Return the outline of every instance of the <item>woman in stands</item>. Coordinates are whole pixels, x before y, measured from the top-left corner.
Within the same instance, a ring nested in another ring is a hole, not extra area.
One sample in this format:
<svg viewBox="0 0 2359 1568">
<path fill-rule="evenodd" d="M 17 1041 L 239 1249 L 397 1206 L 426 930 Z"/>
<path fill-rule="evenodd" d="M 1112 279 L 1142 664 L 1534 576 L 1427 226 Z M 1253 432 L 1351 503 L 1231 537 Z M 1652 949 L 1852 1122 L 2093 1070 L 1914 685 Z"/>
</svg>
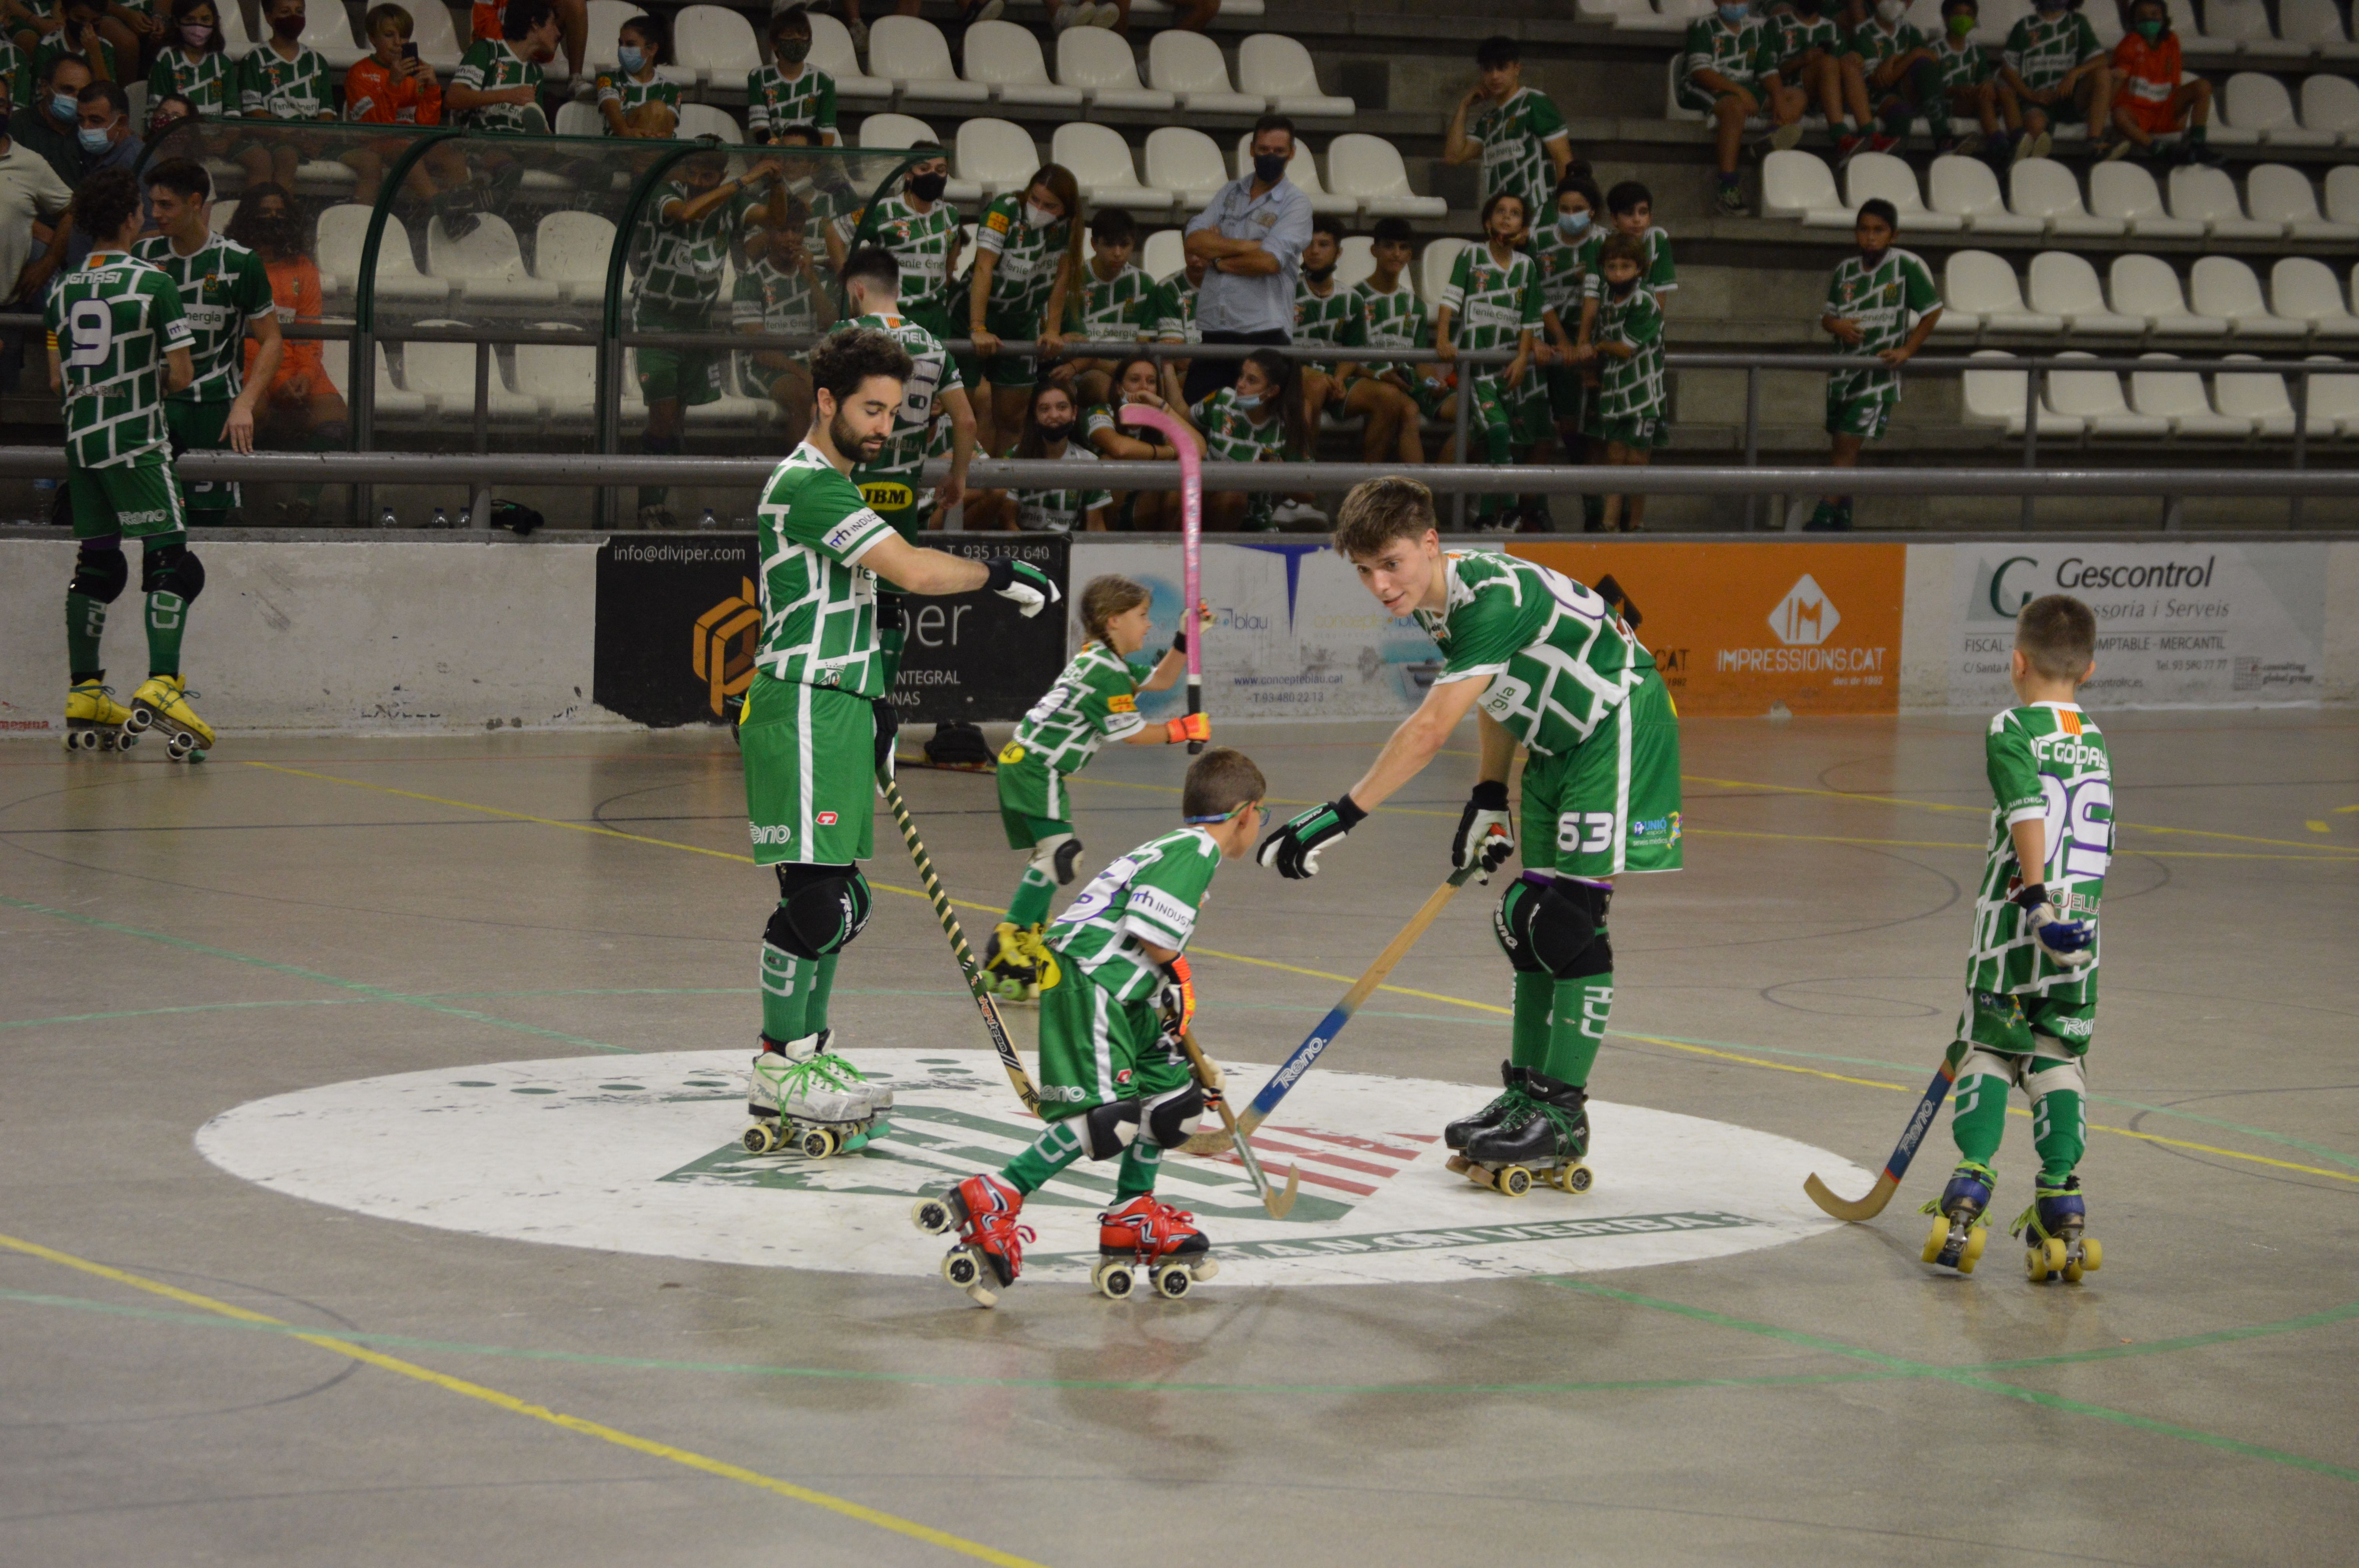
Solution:
<svg viewBox="0 0 2359 1568">
<path fill-rule="evenodd" d="M 1313 433 L 1306 415 L 1295 362 L 1281 355 L 1262 349 L 1242 361 L 1234 386 L 1218 388 L 1191 408 L 1185 406 L 1180 382 L 1174 367 L 1164 368 L 1166 403 L 1201 440 L 1208 460 L 1237 462 L 1306 461 L 1313 451 Z M 1278 496 L 1270 493 L 1223 491 L 1204 495 L 1204 527 L 1213 531 L 1279 531 L 1274 514 Z M 1288 498 L 1306 503 L 1313 499 L 1308 492 Z"/>
<path fill-rule="evenodd" d="M 596 76 L 595 103 L 608 135 L 669 141 L 677 129 L 680 94 L 679 84 L 660 77 L 657 69 L 667 54 L 662 27 L 650 16 L 636 15 L 623 21 L 617 29 L 617 67 Z"/>
<path fill-rule="evenodd" d="M 1079 275 L 1084 217 L 1075 176 L 1053 162 L 1038 170 L 1022 192 L 1003 194 L 987 204 L 978 226 L 977 251 L 970 279 L 967 324 L 973 350 L 958 360 L 962 377 L 971 389 L 988 384 L 992 395 L 977 399 L 978 442 L 983 450 L 998 450 L 1015 438 L 1042 363 L 1062 350 L 1065 301 Z M 1003 349 L 1038 340 L 1038 354 Z"/>
<path fill-rule="evenodd" d="M 232 81 L 234 64 L 226 54 L 219 10 L 213 0 L 176 0 L 171 8 L 169 33 L 157 54 L 147 78 L 151 103 L 174 95 L 187 96 L 203 116 L 222 118 L 240 112 Z"/>
<path fill-rule="evenodd" d="M 287 334 L 278 368 L 262 399 L 255 427 L 255 446 L 318 451 L 342 450 L 349 445 L 347 405 L 326 372 L 321 340 Z M 318 322 L 322 315 L 321 274 L 305 244 L 303 222 L 285 187 L 265 181 L 248 186 L 225 233 L 263 258 L 281 326 Z M 310 522 L 323 487 L 310 482 L 299 487 L 294 506 L 280 503 L 278 523 L 299 525 Z M 249 339 L 246 347 L 248 373 L 259 346 Z"/>
<path fill-rule="evenodd" d="M 1109 460 L 1147 460 L 1177 462 L 1180 453 L 1160 430 L 1120 421 L 1121 406 L 1134 403 L 1168 409 L 1161 392 L 1160 373 L 1156 361 L 1143 354 L 1127 357 L 1117 363 L 1112 375 L 1111 403 L 1091 407 L 1084 416 L 1083 429 L 1087 441 L 1099 456 Z M 1142 491 L 1114 494 L 1112 525 L 1131 530 L 1177 529 L 1180 524 L 1180 501 L 1177 491 Z"/>
<path fill-rule="evenodd" d="M 1066 486 L 986 492 L 969 503 L 968 526 L 979 530 L 1003 529 L 1060 534 L 1105 531 L 1113 498 L 1086 470 Z M 1054 382 L 1042 381 L 1031 388 L 1021 437 L 1006 457 L 1017 460 L 1070 461 L 1094 466 L 1097 460 L 1081 438 L 1079 412 L 1071 392 Z"/>
</svg>

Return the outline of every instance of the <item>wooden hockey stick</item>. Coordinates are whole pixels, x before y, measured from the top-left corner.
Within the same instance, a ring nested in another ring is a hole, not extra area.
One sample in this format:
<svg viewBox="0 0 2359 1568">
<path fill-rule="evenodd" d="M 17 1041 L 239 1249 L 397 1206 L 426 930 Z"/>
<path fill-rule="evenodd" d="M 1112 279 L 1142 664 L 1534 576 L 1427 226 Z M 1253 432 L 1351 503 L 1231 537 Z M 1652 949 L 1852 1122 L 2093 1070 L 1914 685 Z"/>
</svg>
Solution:
<svg viewBox="0 0 2359 1568">
<path fill-rule="evenodd" d="M 1283 1195 L 1277 1193 L 1262 1169 L 1247 1138 L 1229 1107 L 1224 1096 L 1215 1101 L 1234 1151 L 1253 1182 L 1259 1197 L 1272 1218 L 1283 1218 L 1294 1206 L 1299 1190 L 1299 1167 L 1288 1166 L 1288 1181 Z M 1183 1030 L 1180 1040 L 1194 1066 L 1199 1081 L 1209 1086 L 1211 1074 L 1206 1058 L 1190 1033 Z"/>
<path fill-rule="evenodd" d="M 1884 1171 L 1867 1195 L 1854 1202 L 1839 1197 L 1813 1173 L 1807 1177 L 1803 1188 L 1815 1204 L 1833 1217 L 1849 1222 L 1865 1221 L 1880 1214 L 1889 1202 L 1951 1087 L 1967 1047 L 1963 1041 L 1952 1044 L 1910 1119 Z"/>
<path fill-rule="evenodd" d="M 892 773 L 880 769 L 877 780 L 902 835 L 926 892 L 982 1015 L 986 1031 L 1015 1090 L 1029 1112 L 1039 1115 L 1039 1097 L 1019 1058 L 950 903 L 941 887 Z"/>
</svg>

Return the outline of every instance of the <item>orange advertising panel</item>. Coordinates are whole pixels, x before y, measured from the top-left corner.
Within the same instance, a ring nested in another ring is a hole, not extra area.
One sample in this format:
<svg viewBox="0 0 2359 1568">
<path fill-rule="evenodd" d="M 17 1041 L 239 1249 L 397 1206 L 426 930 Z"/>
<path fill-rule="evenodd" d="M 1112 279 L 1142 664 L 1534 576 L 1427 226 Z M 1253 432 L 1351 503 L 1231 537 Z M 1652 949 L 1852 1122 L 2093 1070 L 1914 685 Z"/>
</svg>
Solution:
<svg viewBox="0 0 2359 1568">
<path fill-rule="evenodd" d="M 1584 582 L 1621 606 L 1640 639 L 1654 654 L 1682 714 L 1760 716 L 1777 701 L 1796 714 L 1881 714 L 1897 712 L 1907 546 L 1897 544 L 1678 543 L 1603 539 L 1576 541 L 1517 540 L 1509 551 Z"/>
</svg>

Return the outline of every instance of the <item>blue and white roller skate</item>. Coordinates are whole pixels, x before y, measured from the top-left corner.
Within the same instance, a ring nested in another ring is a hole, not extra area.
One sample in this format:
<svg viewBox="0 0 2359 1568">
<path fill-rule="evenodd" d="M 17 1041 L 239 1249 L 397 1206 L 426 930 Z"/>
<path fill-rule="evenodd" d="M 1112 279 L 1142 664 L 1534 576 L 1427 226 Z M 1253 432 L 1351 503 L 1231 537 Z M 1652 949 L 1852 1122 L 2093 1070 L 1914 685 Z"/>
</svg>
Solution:
<svg viewBox="0 0 2359 1568">
<path fill-rule="evenodd" d="M 2033 1282 L 2080 1282 L 2085 1273 L 2096 1271 L 2102 1264 L 2102 1246 L 2096 1239 L 2084 1237 L 2085 1209 L 2077 1173 L 2053 1184 L 2043 1175 L 2036 1188 L 2034 1205 L 2018 1217 L 2010 1231 L 2025 1239 L 2027 1272 Z"/>
<path fill-rule="evenodd" d="M 1920 1255 L 1926 1262 L 1956 1269 L 1962 1274 L 1972 1274 L 1983 1252 L 1988 1238 L 1986 1212 L 1995 1181 L 1995 1173 L 1986 1166 L 1967 1161 L 1957 1167 L 1940 1198 L 1925 1205 L 1919 1212 L 1938 1216 Z"/>
</svg>

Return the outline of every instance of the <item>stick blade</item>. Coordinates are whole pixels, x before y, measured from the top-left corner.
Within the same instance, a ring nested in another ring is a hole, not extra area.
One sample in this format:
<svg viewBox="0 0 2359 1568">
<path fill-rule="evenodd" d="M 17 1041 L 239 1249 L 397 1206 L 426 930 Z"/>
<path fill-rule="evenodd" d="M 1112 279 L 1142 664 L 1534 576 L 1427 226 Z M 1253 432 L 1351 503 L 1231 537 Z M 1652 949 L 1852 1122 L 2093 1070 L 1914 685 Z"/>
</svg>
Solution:
<svg viewBox="0 0 2359 1568">
<path fill-rule="evenodd" d="M 1288 1179 L 1283 1195 L 1266 1190 L 1263 1196 L 1266 1208 L 1272 1218 L 1283 1218 L 1294 1206 L 1298 1193 L 1299 1177 L 1297 1166 L 1288 1165 Z"/>
<path fill-rule="evenodd" d="M 1803 1189 L 1815 1204 L 1832 1217 L 1848 1222 L 1860 1222 L 1875 1217 L 1883 1211 L 1899 1184 L 1898 1178 L 1887 1173 L 1880 1176 L 1868 1195 L 1855 1202 L 1841 1198 L 1823 1184 L 1816 1173 L 1809 1174 Z"/>
</svg>

